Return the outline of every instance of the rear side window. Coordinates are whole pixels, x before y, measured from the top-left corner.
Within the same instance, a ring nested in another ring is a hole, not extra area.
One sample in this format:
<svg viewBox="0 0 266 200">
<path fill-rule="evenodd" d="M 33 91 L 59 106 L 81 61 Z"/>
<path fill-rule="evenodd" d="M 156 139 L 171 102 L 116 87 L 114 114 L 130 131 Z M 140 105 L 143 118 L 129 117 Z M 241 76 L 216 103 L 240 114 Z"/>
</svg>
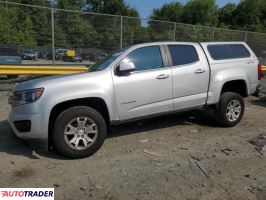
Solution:
<svg viewBox="0 0 266 200">
<path fill-rule="evenodd" d="M 232 59 L 239 58 L 243 58 L 250 57 L 250 53 L 249 52 L 244 45 L 238 44 L 226 44 L 224 45 L 208 45 L 208 50 L 211 56 L 214 60 Z"/>
<path fill-rule="evenodd" d="M 232 59 L 232 53 L 231 53 L 229 48 L 228 45 L 209 45 L 208 48 L 208 50 L 211 56 L 214 60 L 231 59 Z"/>
<path fill-rule="evenodd" d="M 250 54 L 248 50 L 242 45 L 237 45 L 238 44 L 234 45 L 229 45 L 232 52 L 234 58 L 241 58 L 250 57 Z"/>
<path fill-rule="evenodd" d="M 196 49 L 195 50 L 194 46 L 188 45 L 168 45 L 168 46 L 171 56 L 173 64 L 173 66 L 188 64 L 194 63 L 195 62 L 199 60 L 199 58 Z"/>
<path fill-rule="evenodd" d="M 160 48 L 159 46 L 150 46 L 148 47 L 144 47 L 134 50 L 130 53 L 128 55 L 126 58 L 127 59 L 134 63 L 136 67 L 136 71 L 140 71 L 147 70 L 155 69 L 164 67 L 163 64 Z"/>
</svg>

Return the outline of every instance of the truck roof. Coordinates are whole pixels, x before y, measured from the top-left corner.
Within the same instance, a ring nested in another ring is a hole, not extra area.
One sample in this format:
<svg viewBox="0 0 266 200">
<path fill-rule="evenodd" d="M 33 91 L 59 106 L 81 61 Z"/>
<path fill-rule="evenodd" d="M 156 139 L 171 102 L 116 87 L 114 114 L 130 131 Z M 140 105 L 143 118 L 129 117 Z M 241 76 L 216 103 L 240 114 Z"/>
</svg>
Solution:
<svg viewBox="0 0 266 200">
<path fill-rule="evenodd" d="M 176 44 L 174 43 L 179 44 L 199 44 L 197 43 L 206 44 L 237 44 L 235 43 L 240 44 L 246 44 L 245 42 L 241 41 L 225 41 L 227 42 L 222 41 L 208 42 L 195 42 L 179 41 L 167 41 L 163 42 L 152 42 L 137 44 L 135 45 L 152 45 L 159 44 L 157 45 L 164 44 L 173 44 L 171 43 Z"/>
<path fill-rule="evenodd" d="M 210 42 L 193 42 L 177 41 L 166 41 L 164 42 L 150 42 L 138 44 L 133 45 L 133 46 L 137 46 L 139 47 L 143 46 L 156 45 L 173 44 L 180 44 L 187 45 L 185 44 L 190 45 L 198 44 L 207 45 L 205 46 L 212 44 L 217 44 L 215 45 L 224 44 L 242 44 L 246 46 L 248 45 L 244 42 L 238 41 L 233 41 L 227 42 L 229 41 L 222 42 L 224 41 Z"/>
</svg>

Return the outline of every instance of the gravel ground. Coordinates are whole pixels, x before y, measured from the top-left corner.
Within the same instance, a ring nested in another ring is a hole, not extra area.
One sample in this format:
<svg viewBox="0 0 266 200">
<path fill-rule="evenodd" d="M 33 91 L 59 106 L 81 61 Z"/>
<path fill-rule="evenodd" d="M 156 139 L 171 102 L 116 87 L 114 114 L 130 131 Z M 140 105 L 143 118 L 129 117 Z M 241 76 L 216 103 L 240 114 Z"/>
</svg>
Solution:
<svg viewBox="0 0 266 200">
<path fill-rule="evenodd" d="M 247 142 L 261 134 L 266 134 L 266 101 L 265 97 L 260 98 L 250 97 L 246 99 L 246 111 L 243 119 L 239 125 L 233 128 L 220 128 L 213 120 L 213 115 L 205 111 L 197 111 L 171 115 L 118 126 L 111 129 L 104 145 L 98 152 L 91 157 L 78 160 L 68 160 L 54 152 L 35 152 L 23 142 L 15 137 L 6 120 L 10 109 L 7 103 L 7 97 L 10 92 L 2 91 L 0 95 L 0 187 L 55 187 L 56 199 L 107 199 L 111 200 L 138 199 L 222 199 L 230 199 L 234 200 L 253 199 L 266 200 L 266 150 L 256 150 L 254 145 Z"/>
</svg>

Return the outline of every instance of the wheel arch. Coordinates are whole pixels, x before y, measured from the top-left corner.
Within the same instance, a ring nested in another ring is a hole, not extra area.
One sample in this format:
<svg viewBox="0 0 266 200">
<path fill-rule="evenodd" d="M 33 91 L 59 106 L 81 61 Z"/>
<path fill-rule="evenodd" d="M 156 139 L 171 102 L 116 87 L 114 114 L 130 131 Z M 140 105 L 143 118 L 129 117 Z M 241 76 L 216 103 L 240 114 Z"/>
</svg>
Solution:
<svg viewBox="0 0 266 200">
<path fill-rule="evenodd" d="M 48 129 L 48 136 L 49 146 L 53 145 L 52 144 L 51 138 L 52 130 L 53 129 L 56 118 L 65 110 L 72 107 L 79 106 L 87 106 L 92 108 L 98 111 L 103 117 L 106 122 L 107 125 L 111 124 L 110 123 L 110 116 L 108 108 L 106 103 L 103 98 L 97 97 L 91 97 L 87 98 L 82 98 L 64 101 L 65 102 L 61 102 L 53 106 L 53 108 L 52 108 L 49 116 Z"/>
<path fill-rule="evenodd" d="M 221 88 L 221 90 L 220 95 L 226 92 L 234 92 L 241 95 L 243 97 L 247 97 L 249 93 L 248 91 L 248 87 L 246 81 L 243 79 L 238 79 L 234 80 L 231 80 L 224 82 Z"/>
</svg>

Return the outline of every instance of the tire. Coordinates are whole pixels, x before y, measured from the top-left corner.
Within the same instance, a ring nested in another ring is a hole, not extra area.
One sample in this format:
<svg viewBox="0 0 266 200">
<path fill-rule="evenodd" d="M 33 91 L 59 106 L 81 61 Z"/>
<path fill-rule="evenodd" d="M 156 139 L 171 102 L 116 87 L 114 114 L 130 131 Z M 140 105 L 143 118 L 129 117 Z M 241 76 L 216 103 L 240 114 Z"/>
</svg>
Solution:
<svg viewBox="0 0 266 200">
<path fill-rule="evenodd" d="M 222 94 L 221 93 L 220 99 L 215 111 L 216 117 L 217 122 L 224 127 L 232 127 L 238 124 L 242 118 L 244 113 L 245 107 L 244 101 L 242 97 L 239 94 L 231 92 L 226 92 Z M 235 108 L 234 110 L 234 105 L 236 105 Z M 231 114 L 234 113 L 234 115 Z"/>
<path fill-rule="evenodd" d="M 105 121 L 101 114 L 93 108 L 85 106 L 77 106 L 68 109 L 61 113 L 56 119 L 52 134 L 52 138 L 53 144 L 56 150 L 60 153 L 70 158 L 82 158 L 90 156 L 100 149 L 104 142 L 106 135 L 107 130 Z M 86 148 L 85 143 L 89 144 Z M 79 126 L 80 123 L 83 123 L 82 126 Z M 92 139 L 90 135 L 94 135 Z M 86 123 L 86 125 L 83 124 Z"/>
</svg>

